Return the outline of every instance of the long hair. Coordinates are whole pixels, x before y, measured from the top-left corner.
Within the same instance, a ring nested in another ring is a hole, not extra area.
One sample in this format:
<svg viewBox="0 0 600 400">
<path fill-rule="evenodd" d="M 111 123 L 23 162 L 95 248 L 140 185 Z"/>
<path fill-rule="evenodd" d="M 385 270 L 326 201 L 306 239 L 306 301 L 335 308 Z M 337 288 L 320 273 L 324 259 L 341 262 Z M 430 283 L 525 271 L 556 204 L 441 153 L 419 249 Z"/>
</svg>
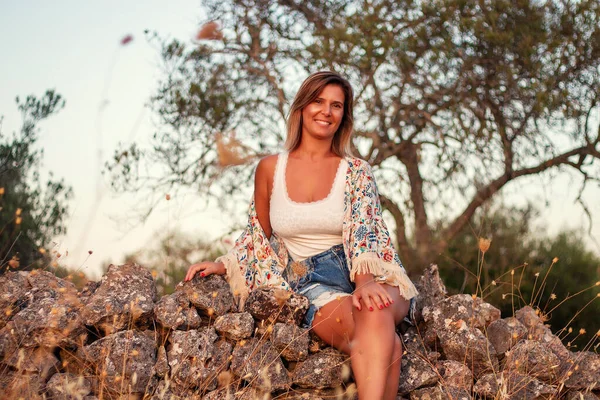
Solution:
<svg viewBox="0 0 600 400">
<path fill-rule="evenodd" d="M 331 84 L 339 86 L 342 90 L 345 96 L 344 103 L 343 117 L 339 127 L 334 136 L 332 144 L 332 151 L 337 155 L 341 157 L 351 155 L 350 144 L 351 135 L 353 130 L 353 90 L 351 84 L 339 74 L 328 71 L 321 71 L 310 75 L 302 84 L 296 95 L 289 111 L 287 122 L 287 136 L 284 148 L 288 151 L 294 151 L 299 145 L 301 140 L 303 120 L 302 115 L 302 109 L 315 100 L 325 87 Z"/>
</svg>

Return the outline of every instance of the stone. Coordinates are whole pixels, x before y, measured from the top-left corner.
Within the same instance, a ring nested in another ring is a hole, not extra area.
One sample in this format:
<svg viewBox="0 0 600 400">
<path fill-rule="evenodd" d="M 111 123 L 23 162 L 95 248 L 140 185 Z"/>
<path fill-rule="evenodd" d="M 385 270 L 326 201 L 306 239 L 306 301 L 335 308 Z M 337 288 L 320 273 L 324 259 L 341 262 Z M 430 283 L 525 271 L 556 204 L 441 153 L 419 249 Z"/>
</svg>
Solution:
<svg viewBox="0 0 600 400">
<path fill-rule="evenodd" d="M 302 361 L 306 359 L 308 355 L 308 349 L 310 338 L 309 331 L 292 324 L 276 323 L 274 326 L 271 336 L 271 340 L 274 346 L 287 361 Z"/>
<path fill-rule="evenodd" d="M 47 393 L 52 400 L 79 400 L 91 393 L 91 384 L 84 376 L 67 373 L 57 373 L 51 377 L 46 386 Z"/>
<path fill-rule="evenodd" d="M 182 291 L 191 303 L 203 313 L 211 318 L 215 318 L 225 314 L 234 308 L 234 298 L 230 290 L 229 285 L 222 276 L 213 274 L 206 277 L 201 277 L 198 273 L 189 281 L 183 281 L 177 285 L 176 291 Z"/>
<path fill-rule="evenodd" d="M 15 399 L 38 400 L 42 400 L 43 398 L 40 393 L 44 385 L 44 380 L 38 375 L 34 373 L 29 373 L 21 371 L 4 370 L 0 375 L 0 399 Z"/>
<path fill-rule="evenodd" d="M 58 371 L 59 361 L 54 354 L 53 351 L 47 348 L 39 348 L 23 347 L 8 355 L 2 362 L 18 371 L 25 373 L 33 373 L 37 375 L 43 380 L 45 380 Z"/>
<path fill-rule="evenodd" d="M 218 336 L 213 327 L 205 327 L 197 330 L 183 331 L 173 331 L 169 338 L 169 345 L 167 351 L 168 364 L 170 368 L 172 381 L 184 389 L 197 389 L 201 391 L 214 390 L 217 384 L 216 379 L 220 371 L 227 370 L 232 349 L 232 345 L 225 341 L 217 342 Z"/>
<path fill-rule="evenodd" d="M 293 383 L 301 387 L 314 389 L 335 388 L 340 386 L 344 380 L 349 378 L 351 374 L 351 369 L 346 355 L 333 348 L 327 348 L 327 349 L 311 355 L 304 361 L 297 364 L 294 370 L 292 378 Z"/>
<path fill-rule="evenodd" d="M 157 360 L 154 369 L 155 374 L 160 377 L 163 378 L 170 372 L 170 368 L 168 362 L 168 360 L 165 347 L 161 345 L 158 349 L 157 356 Z"/>
<path fill-rule="evenodd" d="M 246 301 L 246 310 L 255 318 L 259 320 L 268 320 L 274 322 L 291 323 L 300 325 L 309 307 L 309 302 L 307 298 L 298 294 L 280 289 L 264 288 L 257 288 L 252 291 Z"/>
<path fill-rule="evenodd" d="M 512 348 L 518 341 L 527 336 L 527 329 L 516 317 L 511 317 L 494 321 L 487 327 L 486 331 L 488 339 L 493 345 L 497 355 L 502 355 Z"/>
<path fill-rule="evenodd" d="M 571 391 L 566 394 L 565 399 L 566 400 L 600 400 L 600 399 L 597 395 L 592 392 Z"/>
<path fill-rule="evenodd" d="M 533 328 L 538 325 L 543 324 L 539 316 L 534 309 L 530 306 L 525 306 L 515 312 L 515 317 L 529 330 Z"/>
<path fill-rule="evenodd" d="M 0 276 L 0 329 L 3 328 L 13 315 L 20 311 L 26 303 L 24 300 L 25 294 L 30 288 L 27 278 L 27 272 L 19 272 L 9 271 Z"/>
<path fill-rule="evenodd" d="M 519 342 L 510 351 L 506 353 L 506 362 L 504 370 L 517 371 L 524 375 L 528 375 L 549 383 L 557 380 L 560 370 L 560 361 L 558 358 L 547 345 L 531 340 L 527 340 Z"/>
<path fill-rule="evenodd" d="M 137 324 L 142 325 L 147 324 L 153 315 L 154 304 L 158 297 L 156 286 L 150 271 L 136 264 L 125 264 L 120 266 L 110 265 L 107 272 L 102 278 L 99 286 L 84 305 L 82 316 L 86 325 L 94 326 L 105 335 L 119 331 Z"/>
<path fill-rule="evenodd" d="M 450 386 L 458 388 L 463 388 L 470 392 L 473 385 L 473 374 L 469 368 L 461 362 L 450 360 L 444 360 L 436 363 L 436 368 L 439 375 L 443 387 Z"/>
<path fill-rule="evenodd" d="M 89 365 L 91 375 L 102 374 L 102 383 L 104 391 L 120 393 L 121 389 L 126 393 L 144 393 L 153 375 L 153 368 L 156 362 L 156 340 L 150 333 L 127 330 L 112 334 L 100 339 L 93 343 L 78 350 L 77 355 Z"/>
<path fill-rule="evenodd" d="M 446 320 L 457 321 L 462 320 L 466 322 L 469 327 L 476 328 L 482 330 L 492 322 L 500 318 L 500 310 L 487 303 L 484 302 L 478 297 L 474 299 L 471 295 L 465 294 L 459 294 L 447 298 L 439 302 L 432 306 L 425 307 L 423 310 L 423 317 L 427 325 L 432 325 L 435 330 L 442 328 Z"/>
<path fill-rule="evenodd" d="M 401 374 L 399 384 L 398 393 L 402 395 L 406 395 L 415 390 L 422 387 L 435 385 L 438 381 L 439 377 L 437 372 L 434 368 L 429 360 L 422 357 L 423 356 L 412 353 L 407 353 L 402 359 Z"/>
<path fill-rule="evenodd" d="M 403 345 L 403 349 L 408 352 L 423 355 L 425 355 L 431 352 L 430 348 L 424 341 L 422 335 L 418 332 L 416 327 L 411 327 L 406 330 L 406 332 L 399 337 L 402 339 Z"/>
<path fill-rule="evenodd" d="M 537 380 L 536 378 L 514 372 L 503 372 L 501 375 L 489 374 L 481 377 L 475 384 L 473 388 L 473 393 L 482 397 L 496 398 L 501 393 L 503 399 L 512 400 L 533 399 L 537 400 L 554 398 L 558 391 L 556 387 Z"/>
<path fill-rule="evenodd" d="M 202 397 L 202 395 L 196 391 L 190 388 L 182 388 L 170 381 L 161 380 L 158 384 L 150 400 L 203 400 L 208 397 Z M 218 399 L 227 399 L 222 397 Z"/>
<path fill-rule="evenodd" d="M 567 372 L 568 377 L 565 383 L 565 388 L 576 390 L 595 390 L 600 389 L 600 354 L 588 351 L 587 351 L 574 354 L 572 367 Z"/>
<path fill-rule="evenodd" d="M 164 296 L 154 305 L 154 314 L 157 322 L 163 327 L 167 329 L 178 329 L 182 330 L 195 329 L 201 326 L 202 321 L 195 307 L 193 307 L 185 294 L 181 291 L 168 295 Z"/>
<path fill-rule="evenodd" d="M 82 303 L 87 303 L 89 299 L 100 286 L 102 282 L 96 281 L 88 281 L 84 286 L 78 293 L 79 298 Z"/>
<path fill-rule="evenodd" d="M 249 338 L 252 334 L 254 330 L 254 319 L 248 312 L 244 312 L 242 313 L 232 313 L 219 316 L 215 321 L 214 327 L 219 333 L 232 340 L 239 340 Z"/>
<path fill-rule="evenodd" d="M 77 291 L 72 283 L 63 280 L 46 271 L 35 270 L 29 273 L 26 286 L 30 289 L 22 294 L 19 300 L 18 310 L 0 331 L 0 342 L 4 341 L 5 347 L 12 340 L 16 341 L 20 347 L 46 347 L 51 348 L 58 347 L 75 346 L 83 342 L 86 337 L 86 331 L 80 316 L 81 304 L 77 296 Z"/>
<path fill-rule="evenodd" d="M 70 373 L 77 375 L 84 375 L 86 371 L 87 366 L 85 362 L 77 355 L 77 349 L 61 348 L 59 351 L 59 357 L 61 361 L 60 368 L 61 372 Z"/>
<path fill-rule="evenodd" d="M 499 369 L 495 350 L 492 345 L 479 329 L 469 327 L 465 321 L 452 322 L 448 320 L 445 325 L 437 333 L 440 340 L 443 352 L 448 360 L 463 362 L 472 369 L 473 375 L 477 378 L 485 374 Z"/>
<path fill-rule="evenodd" d="M 278 390 L 288 388 L 290 383 L 288 373 L 280 358 L 279 354 L 268 340 L 262 340 L 258 338 L 253 338 L 248 340 L 243 340 L 237 343 L 232 354 L 231 369 L 234 374 L 240 378 L 246 381 L 253 387 L 269 391 Z"/>
<path fill-rule="evenodd" d="M 416 390 L 410 393 L 410 400 L 471 400 L 472 398 L 470 392 L 463 388 L 460 388 L 449 386 L 438 385 L 433 387 L 428 387 Z"/>
<path fill-rule="evenodd" d="M 447 290 L 439 275 L 439 269 L 437 265 L 433 264 L 426 268 L 419 280 L 415 282 L 415 285 L 419 292 L 419 293 L 415 299 L 415 313 L 413 317 L 415 324 L 422 320 L 422 312 L 425 307 L 430 307 L 445 299 L 447 294 Z"/>
</svg>

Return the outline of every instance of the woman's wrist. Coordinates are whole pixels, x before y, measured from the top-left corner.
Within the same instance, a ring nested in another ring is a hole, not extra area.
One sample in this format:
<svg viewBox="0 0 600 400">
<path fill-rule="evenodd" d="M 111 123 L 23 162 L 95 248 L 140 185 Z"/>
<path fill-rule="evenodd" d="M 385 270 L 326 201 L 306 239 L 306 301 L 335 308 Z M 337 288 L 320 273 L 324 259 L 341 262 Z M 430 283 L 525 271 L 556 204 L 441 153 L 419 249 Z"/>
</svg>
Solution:
<svg viewBox="0 0 600 400">
<path fill-rule="evenodd" d="M 356 274 L 355 277 L 354 281 L 356 285 L 363 285 L 374 281 L 374 275 L 370 273 L 366 273 L 368 274 Z"/>
</svg>

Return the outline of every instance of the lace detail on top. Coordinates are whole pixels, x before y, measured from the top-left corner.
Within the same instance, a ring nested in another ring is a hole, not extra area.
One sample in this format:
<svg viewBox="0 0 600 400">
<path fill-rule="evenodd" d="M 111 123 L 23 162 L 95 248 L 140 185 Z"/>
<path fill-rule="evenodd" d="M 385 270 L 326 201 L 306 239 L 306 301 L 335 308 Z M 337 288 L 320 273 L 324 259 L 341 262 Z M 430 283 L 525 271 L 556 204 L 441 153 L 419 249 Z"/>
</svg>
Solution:
<svg viewBox="0 0 600 400">
<path fill-rule="evenodd" d="M 285 177 L 288 153 L 280 153 L 276 165 L 273 186 L 270 201 L 270 220 L 273 231 L 281 238 L 293 260 L 300 261 L 324 251 L 337 244 L 342 244 L 342 228 L 344 216 L 344 191 L 346 170 L 344 160 L 341 160 L 329 194 L 323 199 L 312 202 L 296 202 L 290 199 L 288 194 Z"/>
</svg>

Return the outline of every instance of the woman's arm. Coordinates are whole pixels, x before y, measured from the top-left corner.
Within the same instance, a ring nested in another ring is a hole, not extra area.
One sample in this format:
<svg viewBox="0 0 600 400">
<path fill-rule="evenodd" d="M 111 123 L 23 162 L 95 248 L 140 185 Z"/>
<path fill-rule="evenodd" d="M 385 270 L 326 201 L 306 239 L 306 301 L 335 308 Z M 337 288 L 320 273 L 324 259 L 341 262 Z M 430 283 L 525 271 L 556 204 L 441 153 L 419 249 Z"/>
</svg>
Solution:
<svg viewBox="0 0 600 400">
<path fill-rule="evenodd" d="M 277 155 L 272 155 L 261 159 L 257 166 L 255 173 L 255 184 L 254 197 L 257 216 L 261 226 L 267 238 L 271 237 L 271 228 L 269 215 L 270 209 L 270 195 L 272 188 L 274 171 L 277 159 Z M 222 262 L 216 262 L 204 261 L 190 266 L 184 280 L 187 281 L 191 280 L 196 273 L 200 272 L 203 277 L 212 274 L 217 274 L 222 275 L 226 273 L 226 268 Z"/>
<path fill-rule="evenodd" d="M 257 216 L 261 226 L 267 238 L 270 239 L 272 232 L 270 221 L 270 197 L 273 185 L 274 173 L 278 155 L 271 155 L 260 160 L 255 173 L 255 184 L 254 197 Z"/>
</svg>

